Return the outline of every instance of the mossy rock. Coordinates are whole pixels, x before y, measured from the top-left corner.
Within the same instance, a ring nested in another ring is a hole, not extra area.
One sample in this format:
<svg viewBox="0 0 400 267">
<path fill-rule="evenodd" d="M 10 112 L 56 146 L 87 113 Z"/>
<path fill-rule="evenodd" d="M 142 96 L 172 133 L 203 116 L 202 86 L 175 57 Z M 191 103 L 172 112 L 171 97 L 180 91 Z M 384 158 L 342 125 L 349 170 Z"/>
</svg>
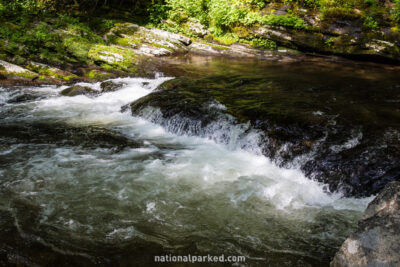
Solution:
<svg viewBox="0 0 400 267">
<path fill-rule="evenodd" d="M 78 76 L 69 72 L 53 67 L 44 64 L 33 62 L 31 62 L 27 67 L 28 69 L 37 73 L 40 75 L 39 78 L 43 77 L 46 78 L 58 79 L 64 81 L 69 81 L 78 80 L 79 78 Z"/>
<path fill-rule="evenodd" d="M 109 79 L 116 76 L 115 75 L 115 74 L 107 72 L 101 71 L 94 69 L 93 69 L 89 71 L 82 71 L 85 73 L 82 75 L 91 80 L 99 81 Z"/>
<path fill-rule="evenodd" d="M 80 95 L 94 95 L 98 94 L 98 92 L 88 87 L 76 85 L 62 90 L 60 94 L 64 96 L 68 96 L 70 97 Z"/>
<path fill-rule="evenodd" d="M 74 36 L 70 37 L 66 37 L 63 41 L 63 45 L 68 53 L 74 57 L 72 61 L 89 63 L 89 59 L 88 55 L 90 50 L 93 45 L 93 44 L 82 38 Z"/>
<path fill-rule="evenodd" d="M 231 29 L 234 34 L 240 38 L 242 38 L 246 39 L 251 37 L 252 33 L 251 28 L 247 27 L 243 25 L 237 25 Z"/>
<path fill-rule="evenodd" d="M 103 45 L 94 45 L 90 50 L 88 56 L 94 61 L 98 64 L 104 63 L 112 67 L 113 70 L 117 70 L 127 71 L 131 72 L 136 69 L 134 65 L 137 65 L 137 61 L 139 56 L 131 49 L 117 46 L 113 45 L 109 46 Z"/>
<path fill-rule="evenodd" d="M 118 35 L 123 34 L 131 35 L 136 33 L 139 29 L 139 26 L 135 24 L 129 23 L 117 23 L 112 30 L 113 33 Z"/>
<path fill-rule="evenodd" d="M 136 47 L 137 45 L 141 45 L 143 42 L 141 38 L 129 38 L 131 37 L 120 38 L 118 37 L 113 40 L 113 42 L 114 44 L 131 47 Z"/>
</svg>

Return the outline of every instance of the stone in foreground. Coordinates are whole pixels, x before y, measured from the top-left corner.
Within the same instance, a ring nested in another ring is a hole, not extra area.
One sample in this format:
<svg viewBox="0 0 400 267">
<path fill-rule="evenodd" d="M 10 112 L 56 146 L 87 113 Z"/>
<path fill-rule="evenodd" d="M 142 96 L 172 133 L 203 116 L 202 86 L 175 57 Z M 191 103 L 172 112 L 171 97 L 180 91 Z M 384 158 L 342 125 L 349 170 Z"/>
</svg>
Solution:
<svg viewBox="0 0 400 267">
<path fill-rule="evenodd" d="M 388 184 L 369 205 L 359 223 L 358 229 L 345 241 L 331 263 L 331 267 L 342 267 L 374 266 L 391 267 L 400 266 L 400 182 L 396 181 Z"/>
</svg>

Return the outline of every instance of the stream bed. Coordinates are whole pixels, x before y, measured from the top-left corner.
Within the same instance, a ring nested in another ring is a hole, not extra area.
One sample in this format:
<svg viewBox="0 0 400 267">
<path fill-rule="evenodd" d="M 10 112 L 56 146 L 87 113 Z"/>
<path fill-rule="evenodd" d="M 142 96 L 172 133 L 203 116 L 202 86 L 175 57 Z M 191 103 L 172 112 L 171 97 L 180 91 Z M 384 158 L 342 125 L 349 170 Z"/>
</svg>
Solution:
<svg viewBox="0 0 400 267">
<path fill-rule="evenodd" d="M 399 138 L 399 123 L 400 79 L 396 70 L 347 63 L 315 62 L 275 63 L 245 62 L 223 59 L 208 59 L 196 64 L 190 60 L 164 68 L 152 78 L 119 78 L 112 81 L 124 85 L 118 90 L 97 95 L 68 97 L 59 95 L 67 86 L 0 88 L 0 265 L 17 264 L 32 266 L 153 266 L 155 255 L 244 255 L 247 261 L 233 266 L 327 266 L 344 239 L 355 229 L 358 220 L 380 186 L 377 181 L 398 179 Z M 347 170 L 359 166 L 361 161 L 367 164 L 353 177 L 371 177 L 372 185 L 352 180 Z M 100 83 L 81 84 L 100 91 Z M 330 174 L 329 170 L 343 170 L 340 177 Z M 171 87 L 156 90 L 165 81 Z M 381 165 L 380 174 L 371 171 Z M 187 266 L 171 263 L 167 266 Z M 213 263 L 229 266 L 233 263 Z"/>
</svg>

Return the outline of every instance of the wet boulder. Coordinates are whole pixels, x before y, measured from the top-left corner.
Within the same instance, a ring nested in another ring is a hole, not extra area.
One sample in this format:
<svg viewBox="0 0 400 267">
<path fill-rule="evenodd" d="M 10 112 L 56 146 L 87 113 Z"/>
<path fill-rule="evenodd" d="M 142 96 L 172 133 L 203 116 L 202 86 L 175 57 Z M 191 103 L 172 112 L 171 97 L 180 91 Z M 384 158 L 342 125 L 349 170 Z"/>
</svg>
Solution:
<svg viewBox="0 0 400 267">
<path fill-rule="evenodd" d="M 105 81 L 100 84 L 102 94 L 103 93 L 108 92 L 112 92 L 121 89 L 125 84 L 121 82 L 120 83 L 116 83 L 112 81 Z"/>
<path fill-rule="evenodd" d="M 95 95 L 99 93 L 97 91 L 92 89 L 93 88 L 77 85 L 70 87 L 63 90 L 62 90 L 60 94 L 64 96 L 68 96 L 70 97 L 80 95 Z"/>
<path fill-rule="evenodd" d="M 131 104 L 131 108 L 132 114 L 145 117 L 155 123 L 172 128 L 169 130 L 176 132 L 194 135 L 201 135 L 202 129 L 212 122 L 218 119 L 220 114 L 218 109 L 212 106 L 213 100 L 211 95 L 204 93 L 204 89 L 199 88 L 195 81 L 185 78 L 174 79 L 163 84 L 154 92 L 137 100 Z M 160 114 L 156 113 L 160 110 Z"/>
<path fill-rule="evenodd" d="M 400 266 L 400 209 L 400 182 L 396 181 L 388 184 L 369 205 L 359 223 L 357 230 L 344 242 L 331 263 L 331 267 L 358 266 Z"/>
</svg>

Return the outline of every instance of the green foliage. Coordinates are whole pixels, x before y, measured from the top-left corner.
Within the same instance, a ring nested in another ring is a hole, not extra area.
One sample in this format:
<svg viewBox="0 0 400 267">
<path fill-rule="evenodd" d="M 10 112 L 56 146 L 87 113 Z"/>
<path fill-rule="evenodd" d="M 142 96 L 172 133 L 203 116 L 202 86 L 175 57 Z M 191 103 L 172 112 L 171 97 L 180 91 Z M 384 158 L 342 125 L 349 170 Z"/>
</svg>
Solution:
<svg viewBox="0 0 400 267">
<path fill-rule="evenodd" d="M 245 0 L 245 2 L 253 7 L 256 7 L 258 9 L 262 9 L 267 4 L 268 0 Z"/>
<path fill-rule="evenodd" d="M 316 9 L 320 7 L 321 7 L 322 3 L 323 0 L 284 0 L 284 3 L 287 5 L 298 5 L 298 6 L 307 8 Z"/>
<path fill-rule="evenodd" d="M 170 17 L 175 15 L 173 13 L 180 12 L 186 13 L 186 15 L 197 19 L 202 23 L 205 24 L 208 22 L 208 15 L 209 1 L 211 0 L 165 0 L 167 4 L 168 10 L 172 10 L 172 13 L 170 13 Z"/>
<path fill-rule="evenodd" d="M 215 39 L 217 41 L 222 44 L 226 45 L 230 45 L 234 43 L 239 42 L 239 40 L 240 40 L 238 36 L 232 33 L 227 33 L 225 34 L 220 36 L 216 36 Z"/>
<path fill-rule="evenodd" d="M 377 21 L 375 21 L 373 17 L 369 16 L 368 16 L 364 18 L 364 26 L 371 29 L 378 29 L 379 27 L 379 25 Z"/>
<path fill-rule="evenodd" d="M 36 1 L 32 0 L 14 0 L 10 1 L 2 0 L 0 2 L 0 15 L 5 16 L 14 16 L 23 14 L 28 13 L 30 13 L 35 10 L 37 6 Z"/>
<path fill-rule="evenodd" d="M 273 14 L 270 15 L 265 17 L 263 23 L 266 24 L 272 25 L 281 26 L 298 29 L 304 29 L 307 27 L 306 26 L 303 20 L 294 15 L 290 14 L 282 15 L 278 16 Z"/>
<path fill-rule="evenodd" d="M 330 37 L 332 38 L 330 38 L 325 41 L 325 45 L 328 45 L 326 46 L 331 47 L 332 46 L 334 42 L 334 38 Z"/>
<path fill-rule="evenodd" d="M 273 50 L 277 49 L 277 45 L 276 42 L 272 41 L 273 40 L 259 38 L 255 38 L 250 41 L 250 45 L 257 48 L 268 49 Z"/>
<path fill-rule="evenodd" d="M 263 16 L 258 13 L 254 12 L 249 12 L 243 22 L 246 25 L 251 25 L 255 23 L 265 24 L 268 25 L 281 26 L 298 29 L 306 29 L 306 26 L 303 20 L 296 16 L 292 14 L 278 15 L 272 14 L 264 16 Z"/>
<path fill-rule="evenodd" d="M 225 36 L 229 29 L 238 24 L 246 25 L 248 26 L 257 23 L 271 25 L 288 27 L 298 29 L 305 29 L 306 26 L 303 20 L 292 14 L 288 14 L 279 16 L 272 14 L 263 16 L 256 9 L 264 7 L 267 1 L 261 0 L 182 0 L 167 0 L 169 10 L 168 13 L 168 18 L 178 24 L 181 24 L 185 22 L 190 18 L 197 18 L 203 25 L 207 25 L 214 36 Z M 315 0 L 306 0 L 310 2 Z"/>
<path fill-rule="evenodd" d="M 369 6 L 375 5 L 376 4 L 376 0 L 364 0 L 365 4 L 367 4 Z"/>
<path fill-rule="evenodd" d="M 242 21 L 246 17 L 248 10 L 242 5 L 238 1 L 230 0 L 215 0 L 211 1 L 210 0 L 209 9 L 210 25 L 216 29 L 213 31 L 224 30 L 228 27 L 227 26 L 231 25 L 236 22 Z"/>
<path fill-rule="evenodd" d="M 149 6 L 147 10 L 149 14 L 149 20 L 153 25 L 157 25 L 160 24 L 163 19 L 167 18 L 167 14 L 170 8 L 166 5 L 164 3 L 160 2 L 161 3 L 156 3 Z"/>
<path fill-rule="evenodd" d="M 395 0 L 395 4 L 393 10 L 393 18 L 395 22 L 399 23 L 400 21 L 400 0 Z"/>
</svg>

